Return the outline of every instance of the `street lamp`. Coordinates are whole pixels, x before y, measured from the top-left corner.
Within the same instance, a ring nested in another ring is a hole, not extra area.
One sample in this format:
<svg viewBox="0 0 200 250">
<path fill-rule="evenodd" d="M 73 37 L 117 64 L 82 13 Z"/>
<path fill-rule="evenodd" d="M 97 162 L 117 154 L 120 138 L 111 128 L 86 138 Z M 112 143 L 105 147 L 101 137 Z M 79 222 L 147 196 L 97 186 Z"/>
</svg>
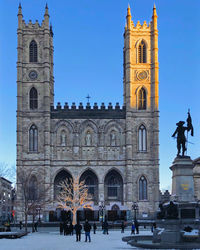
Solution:
<svg viewBox="0 0 200 250">
<path fill-rule="evenodd" d="M 138 212 L 139 208 L 137 203 L 135 201 L 132 206 L 132 210 L 134 210 L 134 221 L 137 221 L 136 214 Z"/>
<path fill-rule="evenodd" d="M 41 222 L 40 215 L 41 207 L 37 207 L 36 210 L 38 211 L 39 217 L 38 222 L 40 223 Z"/>
<path fill-rule="evenodd" d="M 104 217 L 105 205 L 103 201 L 101 201 L 101 204 L 99 205 L 99 209 L 100 219 L 101 217 L 103 222 L 104 221 Z"/>
</svg>

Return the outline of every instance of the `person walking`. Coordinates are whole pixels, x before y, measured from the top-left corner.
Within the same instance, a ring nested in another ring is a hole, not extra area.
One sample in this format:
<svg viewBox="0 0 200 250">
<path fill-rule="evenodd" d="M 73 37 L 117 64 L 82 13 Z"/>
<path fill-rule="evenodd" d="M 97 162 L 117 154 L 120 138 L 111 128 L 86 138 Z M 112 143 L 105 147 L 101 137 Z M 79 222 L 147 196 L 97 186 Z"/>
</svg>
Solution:
<svg viewBox="0 0 200 250">
<path fill-rule="evenodd" d="M 87 242 L 87 237 L 89 240 L 90 243 L 91 241 L 90 233 L 91 227 L 91 226 L 88 221 L 87 219 L 84 225 L 85 237 L 85 242 Z"/>
<path fill-rule="evenodd" d="M 124 221 L 123 221 L 121 225 L 121 233 L 124 233 L 125 226 Z"/>
<path fill-rule="evenodd" d="M 95 235 L 96 233 L 96 231 L 97 227 L 95 222 L 93 225 L 93 231 Z"/>
<path fill-rule="evenodd" d="M 81 226 L 79 221 L 78 221 L 74 228 L 76 233 L 76 241 L 81 241 L 81 234 L 82 226 Z"/>
<path fill-rule="evenodd" d="M 69 234 L 73 236 L 73 228 L 74 230 L 72 223 L 73 222 L 70 222 L 69 229 Z"/>
<path fill-rule="evenodd" d="M 63 222 L 60 222 L 59 228 L 60 230 L 60 235 L 64 234 L 63 233 L 63 225 L 64 227 Z"/>
<path fill-rule="evenodd" d="M 137 220 L 136 220 L 134 224 L 135 224 L 136 234 L 139 234 L 139 224 Z"/>
<path fill-rule="evenodd" d="M 22 221 L 20 221 L 19 224 L 20 230 L 21 230 L 23 226 Z"/>
<path fill-rule="evenodd" d="M 34 224 L 34 228 L 35 232 L 37 232 L 38 222 L 35 222 Z"/>
<path fill-rule="evenodd" d="M 104 228 L 103 234 L 104 233 L 105 234 L 109 234 L 108 231 L 108 222 L 106 220 L 104 223 L 103 229 Z"/>
<path fill-rule="evenodd" d="M 135 234 L 135 225 L 133 221 L 131 228 L 131 234 Z"/>
</svg>

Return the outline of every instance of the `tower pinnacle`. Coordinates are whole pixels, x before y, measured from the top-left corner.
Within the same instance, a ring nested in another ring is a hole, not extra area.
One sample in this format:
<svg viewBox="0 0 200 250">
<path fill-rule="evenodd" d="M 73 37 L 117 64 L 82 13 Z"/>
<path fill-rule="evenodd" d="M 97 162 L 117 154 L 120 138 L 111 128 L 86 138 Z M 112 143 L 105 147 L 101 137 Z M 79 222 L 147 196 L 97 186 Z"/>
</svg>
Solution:
<svg viewBox="0 0 200 250">
<path fill-rule="evenodd" d="M 18 12 L 18 16 L 21 15 L 22 15 L 22 11 L 21 2 L 19 3 Z"/>
<path fill-rule="evenodd" d="M 127 28 L 130 29 L 131 25 L 131 13 L 130 6 L 128 3 L 127 14 L 126 18 L 127 20 Z"/>
</svg>

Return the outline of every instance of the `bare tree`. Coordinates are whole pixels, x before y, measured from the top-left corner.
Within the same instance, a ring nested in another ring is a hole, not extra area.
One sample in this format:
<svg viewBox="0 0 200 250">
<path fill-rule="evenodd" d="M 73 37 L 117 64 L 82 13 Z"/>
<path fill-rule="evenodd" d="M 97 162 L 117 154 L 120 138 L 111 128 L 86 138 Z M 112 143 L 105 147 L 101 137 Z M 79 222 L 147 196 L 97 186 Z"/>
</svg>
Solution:
<svg viewBox="0 0 200 250">
<path fill-rule="evenodd" d="M 23 214 L 25 221 L 25 230 L 27 233 L 27 226 L 28 216 L 32 214 L 32 221 L 34 225 L 35 218 L 37 214 L 37 210 L 42 209 L 52 201 L 48 198 L 48 191 L 50 190 L 50 186 L 45 186 L 43 181 L 42 181 L 41 177 L 43 173 L 43 170 L 36 169 L 32 168 L 33 169 L 20 169 L 20 171 L 18 171 L 17 180 L 17 199 L 15 205 L 20 209 Z M 36 182 L 33 186 L 30 179 L 35 176 L 37 176 L 37 184 Z"/>
<path fill-rule="evenodd" d="M 86 186 L 84 181 L 79 182 L 79 178 L 77 176 L 74 180 L 70 178 L 63 181 L 58 185 L 60 189 L 60 190 L 59 194 L 57 198 L 58 202 L 58 207 L 72 212 L 73 216 L 73 220 L 72 224 L 74 225 L 76 224 L 76 220 L 77 212 L 80 208 L 88 208 L 92 209 L 91 204 L 91 196 L 89 195 L 87 186 Z"/>
<path fill-rule="evenodd" d="M 16 181 L 16 168 L 15 164 L 13 164 L 9 165 L 8 163 L 4 162 L 0 162 L 0 177 L 3 177 L 9 180 L 13 183 L 17 182 Z"/>
</svg>

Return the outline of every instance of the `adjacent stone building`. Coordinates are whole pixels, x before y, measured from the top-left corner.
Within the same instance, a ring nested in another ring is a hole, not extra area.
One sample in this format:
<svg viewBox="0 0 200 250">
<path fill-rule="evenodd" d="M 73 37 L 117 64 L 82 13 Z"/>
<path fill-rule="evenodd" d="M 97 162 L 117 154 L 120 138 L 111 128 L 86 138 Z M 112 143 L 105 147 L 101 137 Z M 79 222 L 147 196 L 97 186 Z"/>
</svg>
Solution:
<svg viewBox="0 0 200 250">
<path fill-rule="evenodd" d="M 5 178 L 4 177 L 0 177 L 0 222 L 4 222 L 7 220 L 11 220 L 12 218 L 12 211 L 13 207 L 12 198 L 13 198 L 12 193 L 12 182 L 11 182 Z"/>
<path fill-rule="evenodd" d="M 56 197 L 58 190 L 57 184 L 65 178 L 72 178 L 76 176 L 85 181 L 93 198 L 93 211 L 80 211 L 79 216 L 83 218 L 85 214 L 91 219 L 98 220 L 99 210 L 99 205 L 105 204 L 105 212 L 110 220 L 126 216 L 131 219 L 133 202 L 137 202 L 139 210 L 139 216 L 152 217 L 157 209 L 159 198 L 159 151 L 158 70 L 158 37 L 156 9 L 154 5 L 152 20 L 148 25 L 146 22 L 134 24 L 131 18 L 130 6 L 128 7 L 124 35 L 124 61 L 123 65 L 124 71 L 123 80 L 124 90 L 123 95 L 124 99 L 123 108 L 118 103 L 114 106 L 110 103 L 107 108 L 102 102 L 100 107 L 95 103 L 92 108 L 89 102 L 85 108 L 81 103 L 77 106 L 73 103 L 71 107 L 66 103 L 62 108 L 59 102 L 55 108 L 54 103 L 53 42 L 53 33 L 52 28 L 49 24 L 49 16 L 48 9 L 46 5 L 43 23 L 27 23 L 23 20 L 21 4 L 18 11 L 18 23 L 17 95 L 17 171 L 18 177 L 21 169 L 29 170 L 34 168 L 34 173 L 30 178 L 30 186 L 37 190 L 37 184 L 42 182 L 44 186 L 51 185 L 50 191 L 46 194 L 53 201 L 41 212 L 45 221 L 59 220 L 60 212 L 57 208 Z M 19 203 L 21 198 L 20 183 L 18 178 L 17 198 Z M 18 219 L 22 218 L 20 204 L 18 208 Z M 59 89 L 59 82 L 55 85 Z"/>
</svg>

